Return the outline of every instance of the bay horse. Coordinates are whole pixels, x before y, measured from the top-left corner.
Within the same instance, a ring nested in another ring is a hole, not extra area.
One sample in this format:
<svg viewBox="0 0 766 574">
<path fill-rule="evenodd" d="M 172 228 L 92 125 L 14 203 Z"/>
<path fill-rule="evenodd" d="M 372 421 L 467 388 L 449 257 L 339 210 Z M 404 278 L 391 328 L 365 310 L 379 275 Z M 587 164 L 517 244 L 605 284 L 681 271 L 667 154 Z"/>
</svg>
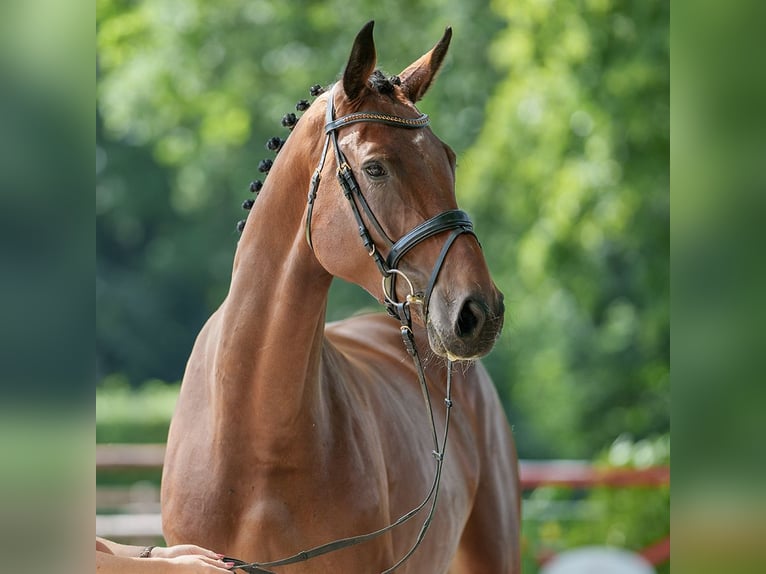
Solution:
<svg viewBox="0 0 766 574">
<path fill-rule="evenodd" d="M 195 543 L 239 558 L 245 572 L 436 573 L 518 573 L 520 504 L 516 452 L 511 432 L 493 384 L 478 359 L 490 351 L 500 333 L 504 312 L 502 295 L 492 281 L 469 217 L 457 208 L 455 193 L 455 153 L 428 128 L 428 119 L 414 104 L 423 97 L 443 62 L 452 35 L 449 27 L 436 46 L 396 76 L 386 78 L 377 68 L 371 21 L 357 35 L 341 80 L 322 93 L 304 113 L 281 148 L 238 241 L 228 295 L 201 330 L 191 352 L 168 437 L 161 492 L 164 537 L 169 544 Z M 330 282 L 336 276 L 360 285 L 387 306 L 391 315 L 370 314 L 324 325 Z M 435 433 L 449 424 L 449 444 Z"/>
</svg>

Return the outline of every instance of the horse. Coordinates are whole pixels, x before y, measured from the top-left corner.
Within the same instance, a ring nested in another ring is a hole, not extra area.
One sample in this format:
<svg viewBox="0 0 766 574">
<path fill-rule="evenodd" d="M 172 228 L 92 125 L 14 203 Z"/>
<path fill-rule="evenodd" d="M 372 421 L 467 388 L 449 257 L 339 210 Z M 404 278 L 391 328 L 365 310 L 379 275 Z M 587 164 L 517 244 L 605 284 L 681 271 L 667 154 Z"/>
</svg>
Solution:
<svg viewBox="0 0 766 574">
<path fill-rule="evenodd" d="M 297 121 L 275 159 L 245 224 L 235 252 L 229 292 L 201 330 L 191 351 L 169 432 L 161 486 L 163 533 L 168 544 L 195 543 L 239 558 L 235 563 L 246 572 L 441 573 L 516 573 L 520 572 L 518 462 L 512 434 L 495 388 L 479 359 L 492 349 L 504 323 L 503 297 L 492 280 L 469 216 L 456 208 L 454 152 L 433 133 L 415 104 L 425 95 L 444 59 L 453 33 L 449 27 L 435 46 L 397 76 L 387 77 L 378 69 L 371 21 L 356 36 L 342 78 L 320 94 Z M 334 276 L 358 284 L 387 307 L 389 314 L 372 313 L 325 325 L 328 294 Z"/>
</svg>

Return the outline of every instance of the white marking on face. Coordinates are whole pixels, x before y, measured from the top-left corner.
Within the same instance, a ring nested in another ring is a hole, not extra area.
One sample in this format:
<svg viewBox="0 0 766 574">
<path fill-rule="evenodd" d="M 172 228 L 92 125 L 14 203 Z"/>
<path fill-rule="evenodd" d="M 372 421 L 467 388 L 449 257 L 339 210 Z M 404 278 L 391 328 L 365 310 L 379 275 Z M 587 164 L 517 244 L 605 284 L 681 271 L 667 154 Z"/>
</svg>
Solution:
<svg viewBox="0 0 766 574">
<path fill-rule="evenodd" d="M 413 144 L 417 147 L 422 150 L 423 146 L 424 146 L 425 142 L 426 135 L 424 130 L 418 128 L 415 132 L 413 139 Z"/>
</svg>

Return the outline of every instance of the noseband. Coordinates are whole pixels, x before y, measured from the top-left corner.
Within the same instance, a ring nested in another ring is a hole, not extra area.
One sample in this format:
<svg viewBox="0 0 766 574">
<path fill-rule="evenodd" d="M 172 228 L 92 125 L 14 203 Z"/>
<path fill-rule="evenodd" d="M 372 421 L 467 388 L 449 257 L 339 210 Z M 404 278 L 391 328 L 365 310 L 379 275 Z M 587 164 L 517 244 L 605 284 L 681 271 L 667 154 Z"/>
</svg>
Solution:
<svg viewBox="0 0 766 574">
<path fill-rule="evenodd" d="M 379 123 L 397 128 L 420 129 L 429 125 L 429 117 L 423 114 L 417 118 L 407 118 L 374 112 L 356 112 L 335 119 L 334 85 L 328 96 L 325 119 L 325 141 L 319 163 L 312 177 L 308 196 L 306 220 L 306 239 L 312 250 L 311 223 L 313 208 L 329 147 L 332 141 L 337 167 L 337 177 L 345 197 L 348 199 L 357 224 L 360 237 L 365 248 L 374 261 L 383 277 L 384 300 L 388 313 L 404 322 L 409 314 L 409 303 L 416 302 L 423 304 L 424 316 L 428 314 L 428 303 L 440 271 L 450 247 L 458 236 L 467 233 L 474 235 L 472 221 L 463 210 L 447 210 L 421 223 L 396 241 L 391 240 L 371 209 L 362 192 L 353 172 L 339 146 L 337 133 L 340 128 L 357 123 Z M 402 303 L 397 299 L 395 284 L 397 275 L 404 275 L 397 267 L 404 255 L 418 244 L 445 231 L 451 231 L 436 261 L 423 296 L 415 294 L 409 280 L 410 293 Z M 388 255 L 384 258 L 369 231 L 363 213 L 388 248 Z"/>
</svg>

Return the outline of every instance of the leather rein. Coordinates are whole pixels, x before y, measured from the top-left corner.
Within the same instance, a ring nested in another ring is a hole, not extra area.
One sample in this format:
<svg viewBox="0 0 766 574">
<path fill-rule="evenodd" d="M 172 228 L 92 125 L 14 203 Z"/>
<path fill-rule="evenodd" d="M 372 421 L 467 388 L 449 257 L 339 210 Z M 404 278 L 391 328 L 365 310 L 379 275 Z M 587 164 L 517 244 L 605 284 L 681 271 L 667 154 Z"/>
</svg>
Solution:
<svg viewBox="0 0 766 574">
<path fill-rule="evenodd" d="M 430 503 L 429 511 L 412 546 L 404 556 L 380 574 L 389 574 L 397 569 L 409 559 L 422 542 L 434 516 L 440 485 L 451 411 L 452 361 L 447 360 L 446 405 L 445 423 L 442 436 L 439 440 L 429 391 L 412 329 L 411 304 L 421 304 L 427 316 L 430 297 L 447 254 L 457 237 L 465 233 L 474 235 L 472 222 L 467 214 L 460 210 L 447 210 L 421 223 L 396 241 L 392 241 L 385 232 L 362 194 L 353 172 L 339 146 L 337 131 L 345 126 L 362 122 L 380 123 L 398 128 L 419 129 L 429 125 L 429 117 L 424 114 L 416 118 L 406 118 L 374 112 L 356 112 L 335 119 L 334 85 L 327 101 L 324 145 L 318 165 L 312 177 L 308 194 L 305 231 L 308 244 L 312 250 L 311 222 L 314 205 L 329 149 L 332 143 L 337 167 L 337 178 L 353 212 L 363 245 L 381 273 L 385 305 L 389 314 L 399 320 L 404 346 L 414 363 L 429 419 L 434 448 L 432 452 L 436 463 L 434 478 L 430 490 L 420 504 L 387 526 L 366 534 L 336 540 L 279 560 L 248 563 L 228 556 L 223 560 L 234 562 L 233 570 L 240 569 L 249 573 L 274 574 L 269 568 L 301 562 L 374 539 L 407 522 Z M 422 241 L 446 231 L 450 232 L 436 261 L 424 294 L 415 294 L 411 281 L 396 267 L 404 255 Z M 397 299 L 395 284 L 398 275 L 406 281 L 410 291 L 402 302 Z M 388 249 L 388 256 L 384 257 L 372 237 L 365 221 L 365 216 Z"/>
</svg>

